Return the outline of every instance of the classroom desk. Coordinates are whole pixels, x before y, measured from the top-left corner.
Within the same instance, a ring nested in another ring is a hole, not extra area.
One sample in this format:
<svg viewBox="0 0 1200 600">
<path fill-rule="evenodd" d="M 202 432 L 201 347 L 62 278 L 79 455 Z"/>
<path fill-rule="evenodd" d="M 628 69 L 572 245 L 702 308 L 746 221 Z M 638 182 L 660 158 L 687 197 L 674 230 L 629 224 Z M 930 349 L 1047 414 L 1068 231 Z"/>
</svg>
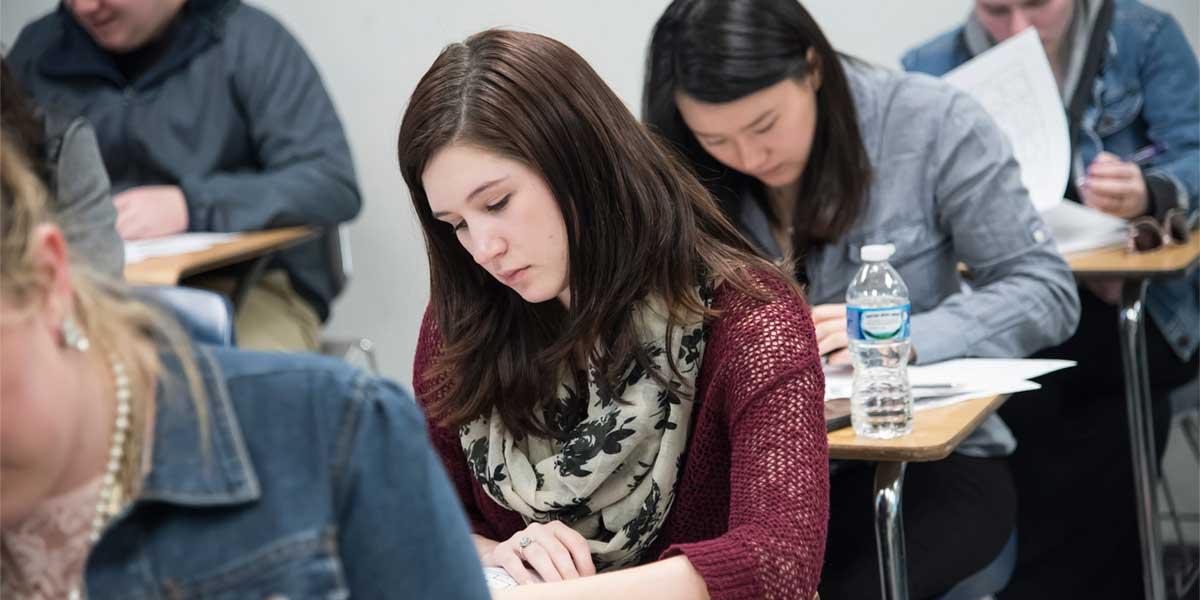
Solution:
<svg viewBox="0 0 1200 600">
<path fill-rule="evenodd" d="M 1163 569 L 1161 538 L 1156 516 L 1158 469 L 1154 451 L 1155 445 L 1151 414 L 1148 370 L 1143 320 L 1145 293 L 1149 279 L 1181 276 L 1197 265 L 1200 254 L 1200 233 L 1193 231 L 1190 241 L 1184 245 L 1169 246 L 1147 253 L 1129 253 L 1123 245 L 1064 255 L 1075 276 L 1080 279 L 1117 277 L 1124 280 L 1118 322 L 1129 422 L 1133 472 L 1137 489 L 1137 508 L 1146 598 L 1165 599 L 1165 574 Z"/>
<path fill-rule="evenodd" d="M 890 440 L 877 440 L 858 437 L 850 426 L 828 433 L 829 457 L 835 459 L 879 461 L 876 467 L 873 500 L 878 557 L 884 598 L 890 600 L 906 600 L 908 596 L 907 572 L 901 510 L 902 486 L 906 463 L 941 460 L 953 452 L 966 437 L 1007 399 L 1007 394 L 970 400 L 948 406 L 915 412 L 912 432 L 906 436 Z"/>
<path fill-rule="evenodd" d="M 144 285 L 176 285 L 186 277 L 204 273 L 225 266 L 254 259 L 265 258 L 276 252 L 316 237 L 319 231 L 315 228 L 302 226 L 243 233 L 231 241 L 216 244 L 203 250 L 170 256 L 154 257 L 125 266 L 124 275 L 128 283 Z"/>
</svg>

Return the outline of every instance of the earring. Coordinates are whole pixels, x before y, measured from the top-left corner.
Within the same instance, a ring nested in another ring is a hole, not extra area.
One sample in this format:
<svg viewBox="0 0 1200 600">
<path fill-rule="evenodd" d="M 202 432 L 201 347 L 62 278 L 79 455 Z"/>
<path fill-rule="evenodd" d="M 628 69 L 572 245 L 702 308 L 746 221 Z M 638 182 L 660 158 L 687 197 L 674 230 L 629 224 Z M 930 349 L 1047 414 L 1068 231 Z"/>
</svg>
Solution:
<svg viewBox="0 0 1200 600">
<path fill-rule="evenodd" d="M 63 320 L 61 327 L 62 331 L 62 342 L 63 346 L 82 352 L 86 352 L 90 346 L 90 341 L 77 325 L 75 321 L 71 316 L 67 316 Z"/>
</svg>

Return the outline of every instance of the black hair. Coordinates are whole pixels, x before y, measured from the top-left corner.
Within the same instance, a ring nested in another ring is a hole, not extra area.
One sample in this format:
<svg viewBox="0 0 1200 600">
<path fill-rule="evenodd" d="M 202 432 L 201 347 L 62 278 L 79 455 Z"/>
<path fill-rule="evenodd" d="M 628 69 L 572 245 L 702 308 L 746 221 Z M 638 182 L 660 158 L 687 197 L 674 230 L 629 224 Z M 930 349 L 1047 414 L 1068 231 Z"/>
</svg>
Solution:
<svg viewBox="0 0 1200 600">
<path fill-rule="evenodd" d="M 766 189 L 757 179 L 722 165 L 706 152 L 684 122 L 675 103 L 676 91 L 706 103 L 723 103 L 736 100 L 791 78 L 800 81 L 818 72 L 820 79 L 817 101 L 818 118 L 812 148 L 800 182 L 793 215 L 793 248 L 801 257 L 809 248 L 831 242 L 849 230 L 865 207 L 872 169 L 859 129 L 857 112 L 841 58 L 848 58 L 836 52 L 810 14 L 795 0 L 674 0 L 659 19 L 653 31 L 648 55 L 643 95 L 643 119 L 655 131 L 666 138 L 689 159 L 701 180 L 720 199 L 723 209 L 733 218 L 740 203 L 749 199 L 766 208 Z M 770 219 L 777 220 L 772 210 L 764 210 Z"/>
</svg>

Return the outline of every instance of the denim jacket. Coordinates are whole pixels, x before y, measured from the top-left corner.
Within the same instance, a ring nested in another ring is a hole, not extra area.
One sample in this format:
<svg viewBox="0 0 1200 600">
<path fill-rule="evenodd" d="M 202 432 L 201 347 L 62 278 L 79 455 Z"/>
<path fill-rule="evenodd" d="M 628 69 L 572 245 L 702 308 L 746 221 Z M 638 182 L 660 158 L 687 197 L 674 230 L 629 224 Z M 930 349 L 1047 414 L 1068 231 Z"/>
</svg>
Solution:
<svg viewBox="0 0 1200 600">
<path fill-rule="evenodd" d="M 177 362 L 167 358 L 167 373 L 157 395 L 150 471 L 134 503 L 109 524 L 89 556 L 85 576 L 89 598 L 167 598 L 487 598 L 481 568 L 471 542 L 461 506 L 429 444 L 421 414 L 406 392 L 389 382 L 367 376 L 335 361 L 306 355 L 264 354 L 205 348 L 196 352 L 207 395 L 207 419 L 202 426 Z"/>
<path fill-rule="evenodd" d="M 1167 150 L 1142 166 L 1150 197 L 1151 212 L 1160 216 L 1170 207 L 1180 206 L 1195 217 L 1200 199 L 1200 65 L 1177 22 L 1171 16 L 1132 0 L 1115 0 L 1113 20 L 1107 35 L 1104 62 L 1091 87 L 1091 100 L 1081 116 L 1073 150 L 1085 166 L 1102 150 L 1125 158 L 1149 144 L 1164 144 Z M 1147 298 L 1147 311 L 1181 360 L 1188 360 L 1200 345 L 1200 273 L 1194 271 L 1185 277 L 1151 282 Z M 974 57 L 961 26 L 906 53 L 901 61 L 906 69 L 940 76 Z"/>
<path fill-rule="evenodd" d="M 846 289 L 862 263 L 859 252 L 865 244 L 894 243 L 896 252 L 890 260 L 908 286 L 912 310 L 911 339 L 920 363 L 967 357 L 1024 357 L 1069 338 L 1079 321 L 1079 299 L 1068 267 L 1053 246 L 1053 239 L 1033 207 L 1006 138 L 979 104 L 967 95 L 934 78 L 882 69 L 851 60 L 843 60 L 858 116 L 859 128 L 874 172 L 865 209 L 848 232 L 839 239 L 809 252 L 804 260 L 811 304 L 844 303 Z M 974 456 L 1008 455 L 1016 442 L 999 417 L 993 415 L 959 446 L 959 453 Z M 746 199 L 740 203 L 739 226 L 766 254 L 778 258 L 782 254 L 759 203 Z M 957 266 L 965 262 L 972 274 L 971 287 L 966 289 Z"/>
</svg>

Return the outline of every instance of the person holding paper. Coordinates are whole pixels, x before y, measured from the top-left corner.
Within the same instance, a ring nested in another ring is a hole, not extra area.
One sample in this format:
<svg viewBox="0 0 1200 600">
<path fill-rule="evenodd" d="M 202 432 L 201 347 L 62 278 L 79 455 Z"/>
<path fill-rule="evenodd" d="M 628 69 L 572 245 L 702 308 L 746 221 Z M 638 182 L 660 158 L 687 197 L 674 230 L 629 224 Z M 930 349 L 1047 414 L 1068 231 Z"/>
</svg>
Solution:
<svg viewBox="0 0 1200 600">
<path fill-rule="evenodd" d="M 39 104 L 86 117 L 94 127 L 112 186 L 118 232 L 128 241 L 193 231 L 238 232 L 301 225 L 331 228 L 356 216 L 361 200 L 346 139 L 320 75 L 296 39 L 272 16 L 235 0 L 65 0 L 54 12 L 24 26 L 8 57 L 18 79 Z M 239 344 L 250 349 L 311 350 L 318 348 L 320 327 L 341 287 L 328 235 L 281 252 L 249 290 L 238 308 L 235 326 Z M 185 282 L 231 294 L 238 280 L 234 268 Z"/>
<path fill-rule="evenodd" d="M 822 402 L 823 376 L 807 304 L 787 274 L 756 254 L 684 164 L 643 127 L 582 57 L 556 40 L 529 33 L 488 30 L 445 48 L 416 86 L 402 120 L 398 142 L 400 167 L 427 242 L 432 294 L 418 341 L 412 381 L 431 421 L 432 436 L 465 505 L 484 566 L 505 569 L 521 586 L 496 591 L 496 598 L 595 599 L 813 598 L 821 568 L 828 511 L 828 454 Z"/>
<path fill-rule="evenodd" d="M 1193 224 L 1200 197 L 1200 65 L 1178 24 L 1169 15 L 1132 0 L 976 0 L 965 24 L 907 52 L 902 61 L 907 69 L 940 76 L 1029 27 L 1035 28 L 1054 72 L 1071 133 L 1072 171 L 1064 196 L 1101 211 L 1130 221 L 1147 215 L 1161 221 L 1171 212 L 1183 212 Z M 1126 598 L 1143 594 L 1123 378 L 1116 324 L 1120 281 L 1088 282 L 1080 288 L 1082 312 L 1079 328 L 1071 340 L 1040 355 L 1077 360 L 1079 367 L 1041 379 L 1044 389 L 1013 398 L 1001 411 L 1020 442 L 1012 460 L 1020 500 L 1018 569 L 1010 586 L 1012 598 L 1076 596 Z M 1200 341 L 1200 272 L 1187 277 L 1150 283 L 1147 298 L 1146 345 L 1159 456 L 1165 446 L 1169 421 L 1169 391 L 1197 376 Z"/>
<path fill-rule="evenodd" d="M 643 95 L 643 119 L 690 159 L 698 174 L 760 251 L 773 258 L 794 257 L 796 277 L 807 284 L 820 350 L 834 364 L 848 362 L 844 294 L 860 264 L 859 249 L 867 243 L 894 243 L 897 249 L 892 261 L 912 291 L 911 337 L 917 364 L 962 357 L 1023 357 L 1069 337 L 1077 320 L 1078 302 L 1071 275 L 1030 203 L 1006 139 L 981 107 L 968 96 L 935 79 L 883 70 L 836 52 L 807 11 L 794 0 L 677 0 L 668 7 L 654 28 Z M 947 460 L 910 465 L 905 484 L 904 517 L 911 591 L 916 598 L 938 595 L 992 560 L 1011 535 L 1016 506 L 1005 457 L 1016 444 L 999 418 L 989 418 Z M 822 579 L 822 597 L 868 598 L 880 595 L 870 507 L 871 469 L 856 469 L 833 476 L 829 549 Z M 964 293 L 959 262 L 970 269 L 972 291 Z"/>
</svg>

